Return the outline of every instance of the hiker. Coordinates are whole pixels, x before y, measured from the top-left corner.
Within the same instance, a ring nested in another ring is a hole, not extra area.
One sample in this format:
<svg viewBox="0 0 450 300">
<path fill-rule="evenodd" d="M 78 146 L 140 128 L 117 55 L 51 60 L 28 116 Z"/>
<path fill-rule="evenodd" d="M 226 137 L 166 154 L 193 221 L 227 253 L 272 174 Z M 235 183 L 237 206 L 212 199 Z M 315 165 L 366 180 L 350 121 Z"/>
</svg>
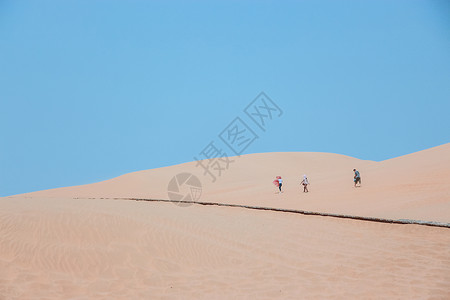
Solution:
<svg viewBox="0 0 450 300">
<path fill-rule="evenodd" d="M 309 182 L 307 176 L 305 175 L 303 175 L 303 179 L 301 183 L 303 186 L 303 192 L 309 192 L 308 189 Z"/>
<path fill-rule="evenodd" d="M 354 187 L 357 187 L 357 183 L 359 183 L 361 187 L 361 185 L 361 179 L 359 171 L 358 171 L 355 169 L 353 169 L 354 173 Z"/>
<path fill-rule="evenodd" d="M 283 180 L 282 180 L 281 176 L 277 176 L 279 191 L 280 195 L 282 192 L 281 187 L 282 189 L 282 184 Z"/>
</svg>

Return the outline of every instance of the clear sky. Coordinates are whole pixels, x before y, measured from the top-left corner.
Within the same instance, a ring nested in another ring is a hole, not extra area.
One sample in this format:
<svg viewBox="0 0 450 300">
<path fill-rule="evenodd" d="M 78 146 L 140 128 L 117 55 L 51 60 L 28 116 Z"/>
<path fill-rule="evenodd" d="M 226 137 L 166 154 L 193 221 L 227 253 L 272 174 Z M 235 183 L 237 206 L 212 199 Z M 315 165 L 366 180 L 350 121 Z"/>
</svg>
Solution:
<svg viewBox="0 0 450 300">
<path fill-rule="evenodd" d="M 302 151 L 339 153 L 363 159 L 381 161 L 450 142 L 450 5 L 448 1 L 132 1 L 0 1 L 0 196 L 51 188 L 96 182 L 134 171 L 171 165 L 191 161 L 213 140 L 225 150 L 218 136 L 237 116 L 259 136 L 243 153 Z M 242 111 L 262 90 L 282 109 L 283 114 L 269 122 L 264 133 Z"/>
</svg>

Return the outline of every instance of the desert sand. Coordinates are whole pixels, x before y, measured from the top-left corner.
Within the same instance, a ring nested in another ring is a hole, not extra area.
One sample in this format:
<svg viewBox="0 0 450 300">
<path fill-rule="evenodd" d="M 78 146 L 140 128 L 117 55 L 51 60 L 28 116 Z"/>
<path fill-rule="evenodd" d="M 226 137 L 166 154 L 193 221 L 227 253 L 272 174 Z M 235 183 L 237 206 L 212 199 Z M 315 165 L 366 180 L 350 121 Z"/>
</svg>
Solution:
<svg viewBox="0 0 450 300">
<path fill-rule="evenodd" d="M 329 299 L 450 299 L 450 229 L 417 225 L 403 225 L 227 207 L 194 205 L 182 206 L 171 203 L 136 201 L 115 198 L 167 199 L 167 184 L 173 176 L 182 172 L 194 173 L 202 182 L 201 201 L 296 209 L 395 219 L 409 219 L 450 223 L 450 143 L 431 149 L 380 162 L 364 161 L 342 155 L 322 153 L 266 153 L 233 157 L 234 162 L 213 183 L 194 162 L 169 167 L 130 173 L 107 181 L 81 186 L 62 188 L 0 198 L 0 299 Z M 272 182 L 276 174 L 284 178 L 284 193 L 278 194 Z M 310 178 L 310 193 L 303 193 L 299 184 L 304 173 Z M 353 167 L 362 174 L 362 188 L 353 188 Z"/>
<path fill-rule="evenodd" d="M 15 196 L 24 197 L 119 198 L 135 198 L 168 199 L 167 187 L 172 177 L 183 172 L 192 173 L 200 179 L 202 184 L 202 194 L 199 201 L 227 203 L 327 212 L 374 217 L 398 219 L 412 219 L 450 223 L 450 143 L 444 145 L 396 158 L 380 162 L 362 160 L 342 155 L 326 153 L 268 153 L 244 155 L 240 157 L 231 157 L 232 162 L 215 181 L 193 162 L 163 168 L 141 171 L 123 175 L 113 179 L 93 184 L 41 191 Z M 353 189 L 353 171 L 354 167 L 361 172 L 362 188 Z M 307 174 L 310 182 L 310 193 L 304 194 L 300 185 L 303 174 Z M 283 192 L 280 196 L 272 182 L 277 175 L 283 176 Z"/>
</svg>

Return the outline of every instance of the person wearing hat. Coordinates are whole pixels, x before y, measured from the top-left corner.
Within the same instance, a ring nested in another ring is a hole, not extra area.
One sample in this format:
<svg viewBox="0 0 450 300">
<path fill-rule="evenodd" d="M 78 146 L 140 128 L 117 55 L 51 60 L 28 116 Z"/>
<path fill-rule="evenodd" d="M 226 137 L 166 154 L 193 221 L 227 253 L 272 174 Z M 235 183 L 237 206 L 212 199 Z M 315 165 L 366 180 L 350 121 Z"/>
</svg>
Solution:
<svg viewBox="0 0 450 300">
<path fill-rule="evenodd" d="M 305 175 L 307 174 L 303 175 L 303 179 L 301 183 L 303 186 L 303 192 L 309 192 L 308 189 L 309 182 L 307 176 Z"/>
</svg>

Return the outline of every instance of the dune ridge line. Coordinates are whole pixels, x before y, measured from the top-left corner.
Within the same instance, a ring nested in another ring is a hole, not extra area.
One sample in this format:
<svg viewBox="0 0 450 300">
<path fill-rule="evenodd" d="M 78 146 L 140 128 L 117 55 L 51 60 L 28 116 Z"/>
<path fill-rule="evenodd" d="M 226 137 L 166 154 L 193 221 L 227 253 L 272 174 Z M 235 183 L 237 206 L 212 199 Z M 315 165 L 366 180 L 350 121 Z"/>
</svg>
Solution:
<svg viewBox="0 0 450 300">
<path fill-rule="evenodd" d="M 192 204 L 210 206 L 217 206 L 241 208 L 257 210 L 273 211 L 278 212 L 293 213 L 297 214 L 319 216 L 364 221 L 393 224 L 414 225 L 432 226 L 433 227 L 450 228 L 450 223 L 439 222 L 407 219 L 392 219 L 360 216 L 339 214 L 301 210 L 255 206 L 244 205 L 212 202 L 190 201 L 173 200 L 165 199 L 137 198 L 83 198 L 72 198 L 75 199 L 105 199 L 120 200 L 139 201 L 158 202 L 175 203 Z"/>
</svg>

